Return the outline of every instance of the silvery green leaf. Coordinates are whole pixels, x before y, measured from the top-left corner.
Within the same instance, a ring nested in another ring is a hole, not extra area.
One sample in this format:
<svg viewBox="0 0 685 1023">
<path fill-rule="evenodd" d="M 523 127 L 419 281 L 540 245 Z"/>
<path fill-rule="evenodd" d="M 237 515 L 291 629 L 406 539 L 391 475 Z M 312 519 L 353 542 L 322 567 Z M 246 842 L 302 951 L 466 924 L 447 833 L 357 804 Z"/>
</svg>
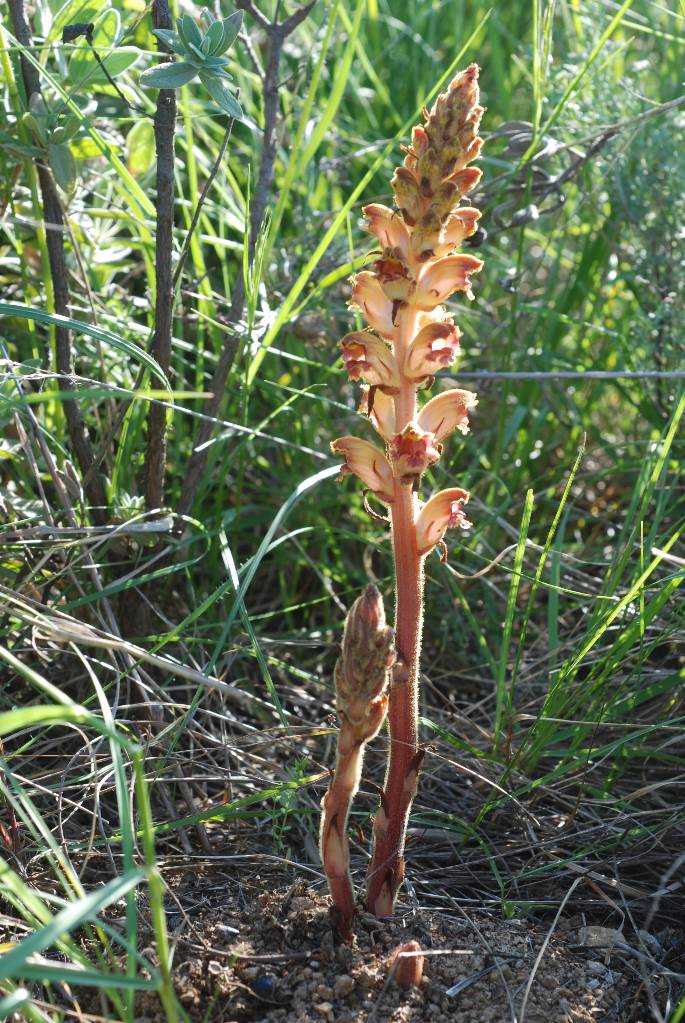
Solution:
<svg viewBox="0 0 685 1023">
<path fill-rule="evenodd" d="M 76 181 L 76 163 L 68 145 L 64 144 L 55 144 L 49 143 L 47 149 L 48 161 L 54 177 L 60 188 L 68 194 L 72 191 Z"/>
<path fill-rule="evenodd" d="M 200 15 L 200 19 L 206 31 L 209 29 L 212 24 L 214 24 L 217 20 L 211 11 L 207 8 L 203 8 Z"/>
<path fill-rule="evenodd" d="M 239 10 L 223 20 L 223 40 L 220 52 L 226 52 L 232 45 L 237 37 L 241 27 L 243 18 L 243 11 Z"/>
<path fill-rule="evenodd" d="M 212 98 L 226 114 L 234 118 L 242 118 L 243 115 L 241 107 L 233 94 L 223 80 L 215 75 L 207 72 L 200 72 L 200 79 Z"/>
<path fill-rule="evenodd" d="M 177 35 L 177 34 L 170 30 L 161 30 L 153 30 L 154 34 L 171 50 L 178 55 L 183 56 L 187 49 Z"/>
<path fill-rule="evenodd" d="M 176 89 L 186 84 L 194 78 L 198 70 L 185 62 L 165 63 L 144 71 L 140 78 L 140 84 L 144 87 L 149 87 L 169 89 Z"/>
<path fill-rule="evenodd" d="M 206 58 L 200 46 L 196 46 L 193 42 L 189 42 L 188 47 L 189 54 L 197 59 L 202 62 L 204 62 Z"/>
<path fill-rule="evenodd" d="M 191 16 L 186 14 L 182 18 L 183 33 L 185 40 L 189 46 L 193 45 L 200 49 L 202 41 L 202 35 L 195 21 Z"/>
<path fill-rule="evenodd" d="M 204 52 L 210 55 L 218 54 L 222 47 L 224 35 L 222 22 L 216 21 L 209 26 L 205 35 L 202 46 Z"/>
<path fill-rule="evenodd" d="M 207 56 L 204 61 L 205 67 L 209 69 L 225 69 L 227 62 L 227 58 L 220 56 Z"/>
</svg>

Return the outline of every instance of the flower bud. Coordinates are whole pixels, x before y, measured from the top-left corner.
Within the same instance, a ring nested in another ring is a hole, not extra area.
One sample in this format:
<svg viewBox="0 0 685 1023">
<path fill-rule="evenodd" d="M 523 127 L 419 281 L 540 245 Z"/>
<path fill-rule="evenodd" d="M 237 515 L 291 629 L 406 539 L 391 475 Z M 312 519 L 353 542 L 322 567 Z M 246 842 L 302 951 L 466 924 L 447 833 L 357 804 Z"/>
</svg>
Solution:
<svg viewBox="0 0 685 1023">
<path fill-rule="evenodd" d="M 435 495 L 424 505 L 419 514 L 416 523 L 416 533 L 417 547 L 420 555 L 426 554 L 432 550 L 435 545 L 441 541 L 447 529 L 457 527 L 468 529 L 471 524 L 463 512 L 462 507 L 469 500 L 469 493 L 459 488 L 453 488 L 442 491 Z"/>
<path fill-rule="evenodd" d="M 423 213 L 426 203 L 421 193 L 417 179 L 412 172 L 405 167 L 398 167 L 395 171 L 391 183 L 396 203 L 407 225 L 413 226 Z"/>
<path fill-rule="evenodd" d="M 366 741 L 375 736 L 380 728 L 387 709 L 389 671 L 395 659 L 394 631 L 386 622 L 383 600 L 381 594 L 373 584 L 369 584 L 352 606 L 346 619 L 341 652 L 335 668 L 335 678 L 338 713 L 349 723 L 358 741 Z"/>
<path fill-rule="evenodd" d="M 437 441 L 442 441 L 456 429 L 465 434 L 469 432 L 469 421 L 468 412 L 477 405 L 477 398 L 472 392 L 458 389 L 449 389 L 435 396 L 422 408 L 418 418 L 419 425 L 424 429 L 433 433 Z"/>
<path fill-rule="evenodd" d="M 398 947 L 392 955 L 390 966 L 394 980 L 403 989 L 420 986 L 423 979 L 424 959 L 420 944 L 415 941 L 410 941 Z"/>
<path fill-rule="evenodd" d="M 347 474 L 356 474 L 375 495 L 378 499 L 388 504 L 392 502 L 394 494 L 394 485 L 392 469 L 384 454 L 370 442 L 351 436 L 347 436 L 331 442 L 331 449 L 334 453 L 343 455 L 347 461 L 341 470 L 341 477 Z"/>
<path fill-rule="evenodd" d="M 340 343 L 344 365 L 351 380 L 363 379 L 370 384 L 394 392 L 399 388 L 400 381 L 398 368 L 394 357 L 384 341 L 369 331 L 351 333 L 345 336 Z"/>
</svg>

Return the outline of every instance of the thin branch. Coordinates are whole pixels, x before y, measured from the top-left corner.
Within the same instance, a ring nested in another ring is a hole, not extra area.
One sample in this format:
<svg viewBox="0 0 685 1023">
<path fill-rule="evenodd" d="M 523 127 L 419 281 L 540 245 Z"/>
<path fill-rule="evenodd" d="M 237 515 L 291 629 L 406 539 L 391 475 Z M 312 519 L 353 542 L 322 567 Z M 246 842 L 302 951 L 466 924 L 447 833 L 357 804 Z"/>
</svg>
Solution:
<svg viewBox="0 0 685 1023">
<path fill-rule="evenodd" d="M 204 185 L 199 199 L 174 272 L 172 285 L 175 296 L 194 232 L 197 226 L 204 203 L 222 162 L 231 136 L 234 120 L 231 119 L 225 133 L 219 152 L 208 177 Z"/>
<path fill-rule="evenodd" d="M 41 193 L 46 230 L 46 240 L 54 300 L 54 310 L 59 315 L 69 317 L 69 299 L 68 274 L 64 249 L 64 216 L 56 185 L 49 169 L 39 158 L 35 161 Z M 93 519 L 98 524 L 104 521 L 107 501 L 102 478 L 93 470 L 94 462 L 93 448 L 79 403 L 74 399 L 64 399 L 63 404 L 68 434 L 79 466 L 84 478 L 84 486 L 92 508 Z M 56 364 L 61 390 L 69 390 L 74 372 L 70 333 L 65 327 L 58 325 L 54 327 Z M 23 0 L 9 0 L 9 8 L 15 35 L 21 47 L 27 49 L 31 48 L 31 34 L 25 14 Z M 21 67 L 27 102 L 35 95 L 42 96 L 38 71 L 22 52 Z"/>
<path fill-rule="evenodd" d="M 154 125 L 157 159 L 157 186 L 156 207 L 157 219 L 156 242 L 156 287 L 155 324 L 151 354 L 166 375 L 170 369 L 174 298 L 174 285 L 172 273 L 174 218 L 174 141 L 176 110 L 176 95 L 174 89 L 159 89 Z M 145 496 L 148 509 L 161 507 L 163 501 L 167 438 L 166 433 L 166 410 L 154 404 L 149 409 L 145 472 Z M 171 29 L 172 20 L 167 0 L 155 0 L 152 9 L 153 23 L 157 29 Z M 160 41 L 157 47 L 166 57 L 170 50 Z"/>
<path fill-rule="evenodd" d="M 268 59 L 264 75 L 264 125 L 259 173 L 251 207 L 247 259 L 248 265 L 252 264 L 256 245 L 262 225 L 273 180 L 276 151 L 276 136 L 279 108 L 280 61 L 285 40 L 304 19 L 314 6 L 315 0 L 299 9 L 282 23 L 268 21 L 251 0 L 237 0 L 236 7 L 247 11 L 267 32 L 269 39 Z M 183 517 L 192 511 L 208 456 L 208 442 L 212 433 L 211 417 L 216 418 L 230 372 L 238 352 L 240 334 L 235 331 L 227 336 L 215 368 L 210 387 L 213 396 L 205 403 L 204 413 L 210 418 L 202 421 L 188 466 L 179 504 L 179 529 Z M 242 318 L 245 302 L 245 286 L 243 273 L 239 271 L 235 284 L 231 305 L 227 317 L 228 324 L 236 326 Z"/>
</svg>

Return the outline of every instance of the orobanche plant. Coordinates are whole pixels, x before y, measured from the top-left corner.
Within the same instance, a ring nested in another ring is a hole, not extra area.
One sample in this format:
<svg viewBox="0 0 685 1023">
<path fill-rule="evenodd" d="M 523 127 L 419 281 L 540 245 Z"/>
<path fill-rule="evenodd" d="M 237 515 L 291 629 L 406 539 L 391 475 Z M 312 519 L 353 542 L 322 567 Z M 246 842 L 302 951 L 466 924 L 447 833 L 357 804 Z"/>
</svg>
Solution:
<svg viewBox="0 0 685 1023">
<path fill-rule="evenodd" d="M 360 411 L 368 417 L 383 446 L 350 435 L 332 442 L 332 450 L 345 458 L 342 474 L 353 473 L 364 482 L 367 510 L 369 497 L 387 507 L 395 565 L 395 630 L 386 625 L 382 596 L 370 585 L 349 611 L 335 677 L 340 727 L 336 768 L 322 806 L 321 853 L 334 904 L 334 922 L 343 939 L 350 940 L 355 903 L 349 868 L 347 825 L 350 804 L 360 783 L 363 745 L 380 731 L 387 709 L 390 737 L 389 765 L 373 829 L 374 843 L 367 884 L 367 910 L 379 917 L 391 915 L 404 874 L 403 841 L 424 753 L 417 740 L 418 685 L 422 630 L 425 557 L 437 547 L 445 558 L 444 534 L 449 527 L 470 527 L 463 509 L 470 495 L 463 489 L 453 486 L 424 501 L 420 495 L 421 475 L 440 458 L 443 441 L 454 431 L 468 432 L 468 412 L 477 403 L 474 394 L 460 389 L 444 390 L 422 405 L 418 394 L 430 387 L 437 371 L 453 364 L 460 351 L 461 332 L 442 303 L 457 291 L 471 297 L 470 276 L 483 268 L 481 259 L 454 250 L 476 231 L 480 212 L 461 201 L 480 179 L 482 171 L 468 165 L 479 156 L 483 141 L 478 135 L 483 109 L 479 104 L 478 67 L 473 64 L 457 75 L 425 116 L 425 124 L 415 127 L 402 165 L 394 173 L 392 185 L 397 211 L 376 203 L 363 208 L 369 232 L 377 238 L 381 250 L 372 265 L 352 278 L 352 301 L 369 325 L 341 339 L 342 357 L 350 378 L 365 383 Z"/>
</svg>

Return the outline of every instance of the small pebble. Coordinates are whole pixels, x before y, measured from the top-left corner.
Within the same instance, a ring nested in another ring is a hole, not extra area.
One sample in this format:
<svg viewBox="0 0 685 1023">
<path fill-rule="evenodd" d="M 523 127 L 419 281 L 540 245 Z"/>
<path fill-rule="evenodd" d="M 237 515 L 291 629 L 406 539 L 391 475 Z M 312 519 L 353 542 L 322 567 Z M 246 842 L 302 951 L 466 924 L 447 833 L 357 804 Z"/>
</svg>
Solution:
<svg viewBox="0 0 685 1023">
<path fill-rule="evenodd" d="M 336 978 L 334 986 L 334 992 L 336 997 L 345 997 L 351 993 L 355 987 L 354 979 L 350 976 L 345 974 Z"/>
</svg>

